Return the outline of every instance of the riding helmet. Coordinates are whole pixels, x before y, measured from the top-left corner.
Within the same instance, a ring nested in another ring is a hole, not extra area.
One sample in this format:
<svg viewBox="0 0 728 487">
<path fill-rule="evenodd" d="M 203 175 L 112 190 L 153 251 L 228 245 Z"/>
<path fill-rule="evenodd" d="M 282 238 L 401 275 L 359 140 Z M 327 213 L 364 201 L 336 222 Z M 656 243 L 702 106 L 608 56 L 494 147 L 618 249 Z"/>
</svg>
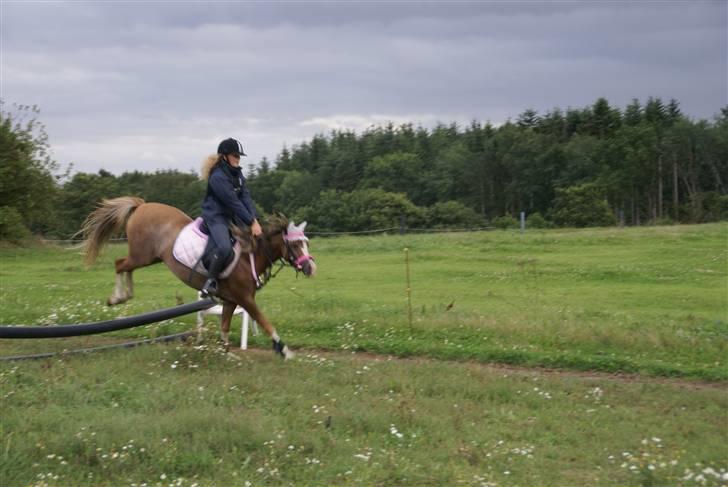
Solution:
<svg viewBox="0 0 728 487">
<path fill-rule="evenodd" d="M 217 152 L 224 155 L 231 154 L 238 154 L 242 156 L 246 156 L 246 154 L 244 153 L 242 144 L 237 140 L 233 138 L 229 138 L 224 140 L 219 144 Z"/>
</svg>

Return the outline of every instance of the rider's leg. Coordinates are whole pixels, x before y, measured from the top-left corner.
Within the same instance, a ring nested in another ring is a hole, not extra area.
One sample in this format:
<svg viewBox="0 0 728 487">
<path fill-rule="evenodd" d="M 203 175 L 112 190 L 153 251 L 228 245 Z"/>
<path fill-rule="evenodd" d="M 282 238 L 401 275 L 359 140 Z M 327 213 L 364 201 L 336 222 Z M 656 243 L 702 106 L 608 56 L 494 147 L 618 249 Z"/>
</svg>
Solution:
<svg viewBox="0 0 728 487">
<path fill-rule="evenodd" d="M 210 236 L 214 243 L 214 247 L 209 257 L 208 274 L 209 278 L 205 283 L 201 291 L 204 295 L 217 294 L 218 289 L 217 280 L 225 265 L 232 251 L 232 246 L 227 225 L 222 222 L 217 224 L 208 225 Z"/>
</svg>

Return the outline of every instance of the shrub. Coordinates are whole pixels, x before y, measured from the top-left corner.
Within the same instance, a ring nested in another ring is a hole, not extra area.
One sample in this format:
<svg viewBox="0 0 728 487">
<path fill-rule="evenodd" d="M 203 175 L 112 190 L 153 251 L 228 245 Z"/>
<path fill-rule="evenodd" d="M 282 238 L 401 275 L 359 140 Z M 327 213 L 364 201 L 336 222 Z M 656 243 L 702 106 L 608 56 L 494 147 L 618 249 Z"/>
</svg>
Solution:
<svg viewBox="0 0 728 487">
<path fill-rule="evenodd" d="M 473 210 L 459 202 L 454 201 L 438 202 L 427 209 L 427 225 L 431 227 L 442 228 L 448 227 L 453 228 L 463 228 L 480 226 L 484 223 L 483 219 Z"/>
<path fill-rule="evenodd" d="M 321 192 L 318 199 L 309 206 L 300 208 L 294 215 L 297 220 L 307 220 L 312 231 L 356 231 L 395 227 L 399 228 L 401 215 L 405 217 L 407 226 L 412 227 L 420 226 L 424 220 L 424 210 L 416 206 L 401 193 L 390 193 L 377 189 L 367 189 L 350 192 L 341 192 L 334 190 L 329 190 Z"/>
<path fill-rule="evenodd" d="M 7 241 L 13 243 L 18 243 L 30 237 L 30 233 L 27 227 L 24 225 L 22 217 L 15 207 L 3 206 L 0 209 L 0 241 Z"/>
<path fill-rule="evenodd" d="M 526 223 L 526 227 L 529 228 L 538 229 L 549 228 L 552 226 L 539 212 L 535 212 L 527 217 Z"/>
<path fill-rule="evenodd" d="M 720 219 L 724 221 L 728 220 L 728 195 L 721 195 L 720 198 Z"/>
<path fill-rule="evenodd" d="M 721 217 L 722 204 L 721 195 L 714 191 L 709 191 L 707 192 L 699 193 L 697 200 L 701 203 L 699 222 L 706 222 L 719 221 Z"/>
<path fill-rule="evenodd" d="M 663 217 L 655 219 L 652 223 L 652 225 L 659 226 L 664 226 L 673 225 L 674 223 L 673 219 L 671 217 L 667 216 L 663 216 Z"/>
<path fill-rule="evenodd" d="M 495 227 L 503 230 L 511 228 L 518 228 L 519 224 L 517 219 L 510 215 L 504 215 L 494 219 L 492 223 Z"/>
</svg>

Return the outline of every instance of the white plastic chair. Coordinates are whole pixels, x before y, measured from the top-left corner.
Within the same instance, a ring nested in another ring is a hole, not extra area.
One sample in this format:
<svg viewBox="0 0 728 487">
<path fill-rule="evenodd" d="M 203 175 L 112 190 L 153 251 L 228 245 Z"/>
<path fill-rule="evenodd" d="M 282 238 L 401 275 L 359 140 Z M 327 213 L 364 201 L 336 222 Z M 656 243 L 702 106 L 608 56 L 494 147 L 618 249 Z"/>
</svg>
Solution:
<svg viewBox="0 0 728 487">
<path fill-rule="evenodd" d="M 240 348 L 245 351 L 248 347 L 248 343 L 249 321 L 252 321 L 253 335 L 259 335 L 259 330 L 257 324 L 254 320 L 250 320 L 248 313 L 241 307 L 237 306 L 232 315 L 237 315 L 242 314 L 241 335 L 241 343 Z M 218 304 L 208 309 L 199 311 L 197 313 L 197 322 L 198 334 L 201 330 L 204 323 L 204 315 L 213 315 L 220 316 L 223 311 L 223 306 Z M 198 292 L 199 299 L 202 299 L 202 293 Z"/>
</svg>

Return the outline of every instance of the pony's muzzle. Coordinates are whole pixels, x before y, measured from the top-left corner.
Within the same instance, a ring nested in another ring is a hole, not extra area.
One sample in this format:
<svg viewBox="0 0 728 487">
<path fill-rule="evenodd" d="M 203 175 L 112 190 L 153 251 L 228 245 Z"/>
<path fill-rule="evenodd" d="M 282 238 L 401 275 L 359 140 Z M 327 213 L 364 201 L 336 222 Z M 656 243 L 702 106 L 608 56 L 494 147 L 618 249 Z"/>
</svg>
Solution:
<svg viewBox="0 0 728 487">
<path fill-rule="evenodd" d="M 316 265 L 314 260 L 312 256 L 308 255 L 300 256 L 296 261 L 296 268 L 302 271 L 306 277 L 311 277 L 315 275 L 316 270 Z"/>
</svg>

